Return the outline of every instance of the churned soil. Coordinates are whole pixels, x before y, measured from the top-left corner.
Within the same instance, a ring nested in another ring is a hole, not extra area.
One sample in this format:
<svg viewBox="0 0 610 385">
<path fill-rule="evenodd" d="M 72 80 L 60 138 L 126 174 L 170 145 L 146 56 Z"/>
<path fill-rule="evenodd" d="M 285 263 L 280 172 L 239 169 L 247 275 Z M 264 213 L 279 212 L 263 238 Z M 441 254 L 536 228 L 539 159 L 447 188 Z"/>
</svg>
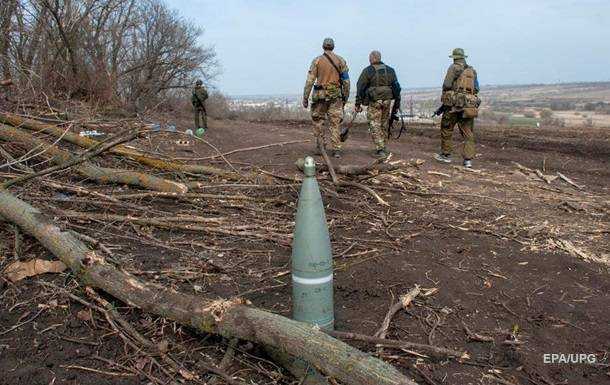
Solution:
<svg viewBox="0 0 610 385">
<path fill-rule="evenodd" d="M 384 207 L 360 189 L 335 190 L 320 176 L 335 261 L 336 329 L 371 335 L 377 330 L 390 306 L 417 284 L 430 296 L 416 298 L 408 311 L 399 311 L 392 319 L 387 338 L 434 345 L 467 352 L 470 358 L 462 361 L 428 357 L 414 352 L 386 349 L 378 354 L 420 384 L 602 385 L 610 383 L 610 206 L 610 130 L 577 128 L 543 129 L 476 127 L 477 151 L 474 170 L 464 170 L 457 154 L 452 165 L 437 164 L 432 157 L 439 145 L 439 127 L 410 126 L 399 140 L 390 142 L 391 161 L 402 161 L 401 173 L 360 178 L 390 204 Z M 133 353 L 99 315 L 40 282 L 52 282 L 86 298 L 68 273 L 30 278 L 15 284 L 0 283 L 0 384 L 142 384 L 154 381 L 128 370 L 134 366 L 170 383 L 196 383 L 181 377 L 165 378 L 147 357 Z M 73 222 L 79 231 L 112 246 L 114 254 L 124 267 L 138 276 L 187 292 L 222 297 L 243 296 L 258 306 L 290 317 L 290 248 L 283 242 L 206 235 L 120 224 Z M 294 161 L 314 151 L 308 122 L 272 122 L 213 121 L 204 138 L 223 152 L 283 142 L 300 142 L 234 153 L 225 157 L 237 169 L 258 170 L 288 178 L 300 177 Z M 258 219 L 261 224 L 289 235 L 293 225 L 299 186 L 274 191 L 255 187 L 213 189 L 209 192 L 276 198 L 279 203 L 259 207 L 238 203 L 230 207 L 212 201 L 200 204 L 151 198 L 141 202 L 161 212 L 214 214 Z M 218 363 L 226 350 L 227 340 L 202 334 L 116 302 L 119 312 L 152 341 L 168 340 L 177 359 L 207 382 L 212 376 L 196 364 L 201 357 Z M 240 341 L 231 373 L 255 383 L 298 383 L 270 361 L 259 347 Z M 160 134 L 138 144 L 173 158 L 201 158 L 217 154 L 202 142 L 183 147 L 175 134 Z M 365 165 L 372 162 L 372 143 L 363 125 L 354 126 L 339 163 Z M 545 354 L 581 354 L 595 354 L 598 363 L 546 363 Z M 12 258 L 14 231 L 6 224 L 0 224 L 0 258 Z M 51 257 L 42 247 L 26 235 L 23 259 Z M 87 203 L 53 202 L 58 207 L 83 211 L 95 209 Z M 90 184 L 86 186 L 106 194 L 135 192 L 126 188 L 115 189 Z M 190 161 L 228 168 L 224 159 Z M 378 348 L 355 341 L 357 347 L 375 354 Z M 582 187 L 578 189 L 556 176 L 560 173 Z M 115 159 L 123 167 L 140 167 L 131 162 Z M 535 170 L 552 179 L 549 184 L 537 175 Z M 25 201 L 32 195 L 22 189 Z M 479 341 L 475 334 L 491 341 Z"/>
</svg>

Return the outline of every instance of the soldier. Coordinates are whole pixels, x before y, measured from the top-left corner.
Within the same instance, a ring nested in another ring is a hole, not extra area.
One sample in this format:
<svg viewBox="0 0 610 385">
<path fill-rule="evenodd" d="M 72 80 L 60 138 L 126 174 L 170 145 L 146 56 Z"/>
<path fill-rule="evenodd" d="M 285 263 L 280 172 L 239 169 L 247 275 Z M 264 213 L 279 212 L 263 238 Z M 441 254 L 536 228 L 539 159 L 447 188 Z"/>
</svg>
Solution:
<svg viewBox="0 0 610 385">
<path fill-rule="evenodd" d="M 391 115 L 394 117 L 399 108 L 401 99 L 401 88 L 396 76 L 394 69 L 388 66 L 381 61 L 381 55 L 379 51 L 372 51 L 369 56 L 370 66 L 366 67 L 362 72 L 357 83 L 356 112 L 362 112 L 362 105 L 367 105 L 367 117 L 369 128 L 376 150 L 375 155 L 384 158 L 390 155 L 386 146 L 386 133 L 383 129 L 388 122 L 392 100 L 394 100 L 394 104 Z"/>
<path fill-rule="evenodd" d="M 200 128 L 207 129 L 207 112 L 204 103 L 208 97 L 208 93 L 203 84 L 202 80 L 197 80 L 194 88 L 192 94 L 192 103 L 194 110 L 194 114 L 195 130 L 198 130 Z"/>
<path fill-rule="evenodd" d="M 334 48 L 334 40 L 326 37 L 323 42 L 324 53 L 313 60 L 310 67 L 304 89 L 302 104 L 304 108 L 308 108 L 310 94 L 313 87 L 311 114 L 317 150 L 326 145 L 325 134 L 323 125 L 327 117 L 329 121 L 330 147 L 335 158 L 341 158 L 340 124 L 343 119 L 343 108 L 349 97 L 350 83 L 347 63 L 343 58 L 333 52 Z"/>
<path fill-rule="evenodd" d="M 457 124 L 463 139 L 463 165 L 468 168 L 472 168 L 472 160 L 475 156 L 474 119 L 478 114 L 478 108 L 481 102 L 478 96 L 479 90 L 479 85 L 476 71 L 466 63 L 466 56 L 463 49 L 457 47 L 449 57 L 454 59 L 454 63 L 448 69 L 443 85 L 442 101 L 444 105 L 440 108 L 444 111 L 441 122 L 441 154 L 435 154 L 435 159 L 446 164 L 451 162 L 453 128 Z"/>
</svg>

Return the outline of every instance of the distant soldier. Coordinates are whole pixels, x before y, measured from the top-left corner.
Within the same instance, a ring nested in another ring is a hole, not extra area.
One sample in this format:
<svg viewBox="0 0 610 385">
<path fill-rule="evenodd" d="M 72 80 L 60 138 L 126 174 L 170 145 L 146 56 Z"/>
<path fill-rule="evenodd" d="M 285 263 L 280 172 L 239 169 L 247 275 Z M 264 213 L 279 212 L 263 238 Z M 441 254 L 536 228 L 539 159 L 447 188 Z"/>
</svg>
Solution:
<svg viewBox="0 0 610 385">
<path fill-rule="evenodd" d="M 454 127 L 457 123 L 463 139 L 463 166 L 472 168 L 472 160 L 475 155 L 474 118 L 478 116 L 478 108 L 481 102 L 478 96 L 480 90 L 476 71 L 466 63 L 466 56 L 463 49 L 457 47 L 449 57 L 454 59 L 454 63 L 448 69 L 443 85 L 443 91 L 441 99 L 443 104 L 441 108 L 443 112 L 441 123 L 441 153 L 435 155 L 435 159 L 441 162 L 450 163 L 452 150 L 452 136 Z"/>
<path fill-rule="evenodd" d="M 304 89 L 302 104 L 304 108 L 308 108 L 310 94 L 313 88 L 311 111 L 314 132 L 317 148 L 326 147 L 325 133 L 323 125 L 327 117 L 329 121 L 330 141 L 330 148 L 334 157 L 341 158 L 340 124 L 343 118 L 343 108 L 349 97 L 350 83 L 347 63 L 343 58 L 333 52 L 334 48 L 334 40 L 326 37 L 323 42 L 324 53 L 313 60 L 310 67 Z"/>
<path fill-rule="evenodd" d="M 204 102 L 208 99 L 208 93 L 203 84 L 202 80 L 197 80 L 194 88 L 192 94 L 192 103 L 194 110 L 194 116 L 195 130 L 200 128 L 207 129 L 207 113 Z"/>
<path fill-rule="evenodd" d="M 386 145 L 386 132 L 383 128 L 387 125 L 390 114 L 393 118 L 400 107 L 401 97 L 401 88 L 394 69 L 388 66 L 381 61 L 381 55 L 379 51 L 372 51 L 369 56 L 370 65 L 363 70 L 359 78 L 357 85 L 357 92 L 355 108 L 358 113 L 362 111 L 361 105 L 367 105 L 367 117 L 369 128 L 376 151 L 376 156 L 386 158 L 389 154 Z M 392 100 L 394 100 L 394 106 L 392 107 Z"/>
</svg>

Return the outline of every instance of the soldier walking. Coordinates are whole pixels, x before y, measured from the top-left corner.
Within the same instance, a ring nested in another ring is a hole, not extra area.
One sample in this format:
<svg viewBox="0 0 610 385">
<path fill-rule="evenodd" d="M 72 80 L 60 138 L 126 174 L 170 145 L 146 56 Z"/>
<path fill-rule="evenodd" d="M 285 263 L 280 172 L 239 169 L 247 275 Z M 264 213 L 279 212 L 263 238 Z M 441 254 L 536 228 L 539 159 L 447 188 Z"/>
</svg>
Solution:
<svg viewBox="0 0 610 385">
<path fill-rule="evenodd" d="M 369 56 L 370 65 L 363 70 L 359 78 L 357 85 L 357 93 L 355 107 L 357 113 L 362 111 L 362 105 L 367 105 L 367 119 L 371 136 L 375 146 L 375 155 L 384 158 L 390 155 L 386 146 L 386 132 L 384 128 L 388 123 L 391 108 L 393 117 L 400 107 L 401 97 L 401 88 L 393 68 L 385 64 L 381 60 L 381 53 L 378 51 L 372 51 Z M 391 107 L 392 101 L 393 99 L 395 104 Z"/>
<path fill-rule="evenodd" d="M 479 90 L 479 85 L 476 71 L 466 63 L 466 56 L 463 49 L 457 47 L 449 57 L 455 61 L 449 68 L 443 83 L 441 100 L 444 105 L 440 108 L 444 111 L 441 121 L 441 154 L 435 154 L 435 159 L 440 162 L 451 163 L 452 144 L 453 126 L 458 125 L 463 141 L 463 165 L 468 168 L 472 168 L 472 160 L 475 155 L 474 120 L 478 115 L 478 108 L 481 102 L 478 96 Z"/>
<path fill-rule="evenodd" d="M 315 58 L 311 63 L 305 84 L 302 103 L 304 108 L 309 108 L 309 97 L 313 89 L 311 111 L 311 115 L 313 123 L 313 131 L 316 138 L 316 146 L 318 150 L 322 146 L 326 147 L 326 137 L 324 127 L 324 122 L 328 117 L 330 138 L 330 148 L 335 158 L 341 158 L 340 124 L 343 119 L 343 108 L 349 97 L 350 83 L 347 63 L 343 58 L 333 52 L 335 44 L 332 38 L 326 38 L 323 42 L 323 54 Z"/>
<path fill-rule="evenodd" d="M 202 131 L 198 129 L 207 130 L 207 113 L 204 102 L 208 99 L 208 93 L 201 80 L 197 80 L 194 88 L 192 94 L 192 103 L 194 111 L 194 116 L 195 130 Z"/>
</svg>

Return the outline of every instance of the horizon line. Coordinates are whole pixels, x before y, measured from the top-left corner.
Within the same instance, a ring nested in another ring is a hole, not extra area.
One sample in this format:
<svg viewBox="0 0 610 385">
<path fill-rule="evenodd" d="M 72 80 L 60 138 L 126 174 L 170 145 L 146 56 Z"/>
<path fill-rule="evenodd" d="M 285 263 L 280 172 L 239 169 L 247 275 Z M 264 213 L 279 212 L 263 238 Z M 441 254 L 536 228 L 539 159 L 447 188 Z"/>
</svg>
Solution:
<svg viewBox="0 0 610 385">
<path fill-rule="evenodd" d="M 554 86 L 585 85 L 610 85 L 610 80 L 601 80 L 599 81 L 572 81 L 548 83 L 524 83 L 520 84 L 518 83 L 496 84 L 485 84 L 481 86 L 481 91 L 485 88 L 497 88 L 504 87 L 508 88 L 513 87 L 525 87 L 548 86 Z M 251 97 L 255 96 L 259 97 L 280 96 L 292 96 L 301 95 L 298 93 L 260 93 L 256 94 L 223 94 L 230 98 L 245 97 Z M 437 89 L 441 86 L 423 86 L 421 87 L 408 87 L 403 89 L 402 91 L 412 90 L 413 91 L 420 91 Z M 218 91 L 222 93 L 219 89 Z"/>
</svg>

